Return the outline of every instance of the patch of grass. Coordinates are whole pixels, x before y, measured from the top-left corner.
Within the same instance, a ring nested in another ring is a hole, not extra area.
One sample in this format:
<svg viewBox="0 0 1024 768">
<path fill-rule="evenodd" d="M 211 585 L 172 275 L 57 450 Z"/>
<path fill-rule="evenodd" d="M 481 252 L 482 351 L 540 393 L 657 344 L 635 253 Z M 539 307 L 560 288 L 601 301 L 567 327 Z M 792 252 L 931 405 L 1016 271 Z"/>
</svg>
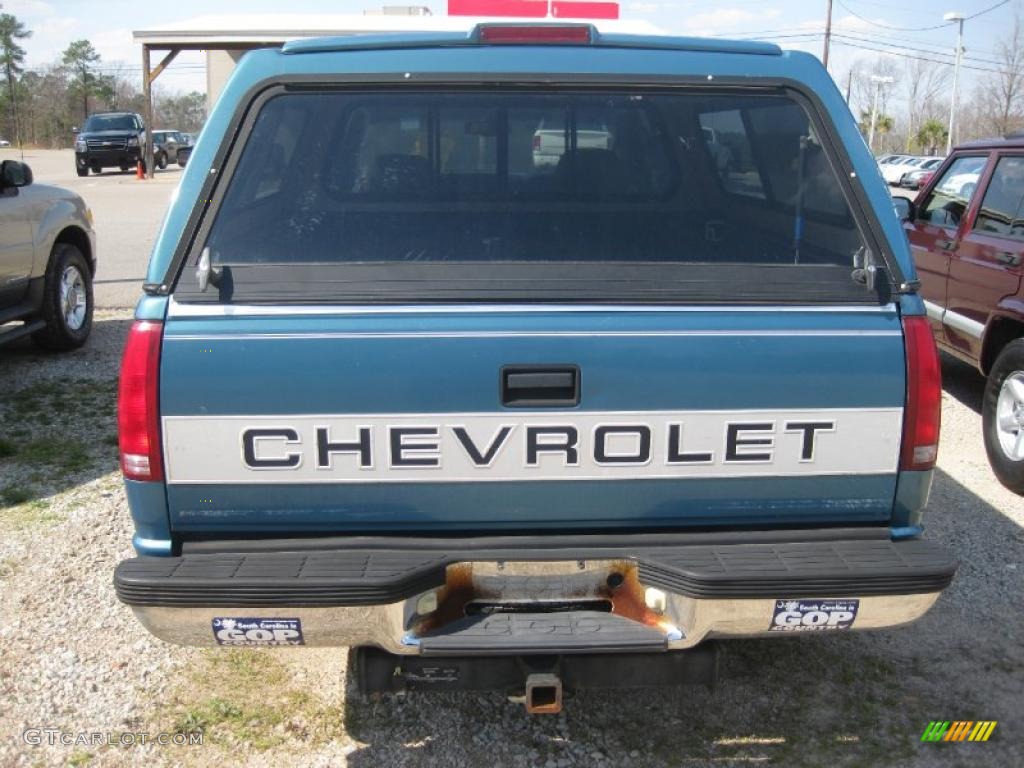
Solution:
<svg viewBox="0 0 1024 768">
<path fill-rule="evenodd" d="M 0 422 L 4 426 L 0 440 L 0 461 L 9 460 L 19 464 L 29 471 L 38 470 L 39 478 L 32 481 L 34 485 L 49 486 L 58 474 L 73 475 L 90 469 L 101 462 L 105 465 L 113 463 L 116 458 L 116 439 L 113 430 L 116 420 L 116 378 L 97 380 L 87 379 L 70 384 L 60 379 L 39 381 L 0 398 Z"/>
<path fill-rule="evenodd" d="M 341 709 L 326 704 L 306 691 L 291 687 L 291 679 L 285 666 L 266 652 L 246 648 L 208 654 L 185 681 L 185 688 L 174 697 L 174 704 L 162 713 L 172 732 L 186 734 L 204 733 L 204 742 L 230 749 L 240 744 L 247 744 L 257 751 L 265 751 L 281 745 L 294 736 L 306 743 L 325 743 L 341 736 L 344 727 Z"/>
<path fill-rule="evenodd" d="M 27 502 L 33 498 L 34 491 L 25 487 L 12 485 L 4 487 L 0 494 L 0 499 L 6 505 L 15 506 Z"/>
<path fill-rule="evenodd" d="M 219 698 L 212 698 L 195 707 L 185 710 L 174 724 L 174 732 L 184 734 L 204 733 L 211 727 L 221 723 L 242 719 L 244 711 L 232 703 Z"/>
<path fill-rule="evenodd" d="M 75 750 L 68 758 L 67 765 L 73 768 L 79 768 L 86 765 L 93 759 L 93 754 L 82 750 Z"/>
<path fill-rule="evenodd" d="M 914 660 L 895 660 L 882 654 L 863 637 L 852 634 L 844 637 L 806 638 L 806 642 L 780 641 L 775 642 L 753 641 L 739 646 L 749 662 L 764 658 L 761 651 L 775 650 L 774 658 L 764 660 L 762 686 L 785 693 L 772 703 L 761 722 L 785 740 L 771 751 L 773 760 L 786 766 L 902 765 L 911 759 L 921 731 L 930 719 L 933 709 L 943 704 L 933 696 L 915 696 L 906 672 Z M 950 697 L 960 708 L 971 699 L 951 690 Z"/>
<path fill-rule="evenodd" d="M 49 465 L 66 472 L 76 472 L 87 468 L 91 462 L 90 457 L 83 444 L 73 440 L 59 439 L 55 437 L 34 440 L 26 444 L 20 451 L 20 459 L 24 462 L 34 464 L 40 463 Z"/>
<path fill-rule="evenodd" d="M 9 401 L 15 410 L 22 413 L 34 411 L 41 407 L 45 400 L 59 397 L 68 391 L 68 386 L 64 384 L 59 385 L 55 380 L 49 381 L 39 381 L 16 392 L 9 396 Z"/>
<path fill-rule="evenodd" d="M 0 581 L 8 580 L 14 575 L 17 569 L 17 561 L 12 558 L 4 558 L 0 560 Z"/>
<path fill-rule="evenodd" d="M 87 419 L 112 419 L 115 413 L 117 380 L 113 378 L 106 380 L 83 380 L 70 385 L 61 380 L 41 381 L 7 396 L 6 401 L 15 418 L 47 423 L 55 416 L 64 417 L 74 415 Z"/>
<path fill-rule="evenodd" d="M 0 522 L 16 529 L 57 521 L 62 518 L 52 511 L 49 503 L 39 499 L 33 499 L 35 491 L 30 489 L 14 488 L 14 495 L 9 495 L 10 488 L 0 491 L 0 501 L 6 502 L 7 498 L 16 498 L 22 500 L 14 502 L 9 502 L 10 506 L 0 507 Z"/>
</svg>

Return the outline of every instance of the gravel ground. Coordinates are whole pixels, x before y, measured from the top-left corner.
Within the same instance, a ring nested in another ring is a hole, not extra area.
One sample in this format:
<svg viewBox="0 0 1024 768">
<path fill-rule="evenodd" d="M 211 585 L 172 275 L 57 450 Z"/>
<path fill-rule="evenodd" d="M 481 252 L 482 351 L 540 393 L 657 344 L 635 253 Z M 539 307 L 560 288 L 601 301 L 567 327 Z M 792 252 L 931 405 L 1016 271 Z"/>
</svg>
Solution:
<svg viewBox="0 0 1024 768">
<path fill-rule="evenodd" d="M 226 762 L 256 766 L 584 766 L 735 765 L 757 762 L 784 765 L 1024 765 L 1024 638 L 1020 596 L 1024 590 L 1024 501 L 998 486 L 987 466 L 980 438 L 981 379 L 968 367 L 947 359 L 943 439 L 928 523 L 928 535 L 953 547 L 963 562 L 957 579 L 931 612 L 914 626 L 890 631 L 727 643 L 718 688 L 585 693 L 571 698 L 561 716 L 532 718 L 499 695 L 420 695 L 364 702 L 346 696 L 345 654 L 338 650 L 206 651 L 169 646 L 149 637 L 115 598 L 109 579 L 116 561 L 130 554 L 129 515 L 116 470 L 113 415 L 117 361 L 129 315 L 101 311 L 88 347 L 63 357 L 39 356 L 27 342 L 0 349 L 0 741 L 0 765 L 219 765 Z M 26 744 L 26 728 L 56 728 L 72 734 L 202 733 L 204 745 L 176 746 Z M 983 744 L 920 744 L 922 729 L 934 719 L 999 720 L 991 741 Z"/>
</svg>

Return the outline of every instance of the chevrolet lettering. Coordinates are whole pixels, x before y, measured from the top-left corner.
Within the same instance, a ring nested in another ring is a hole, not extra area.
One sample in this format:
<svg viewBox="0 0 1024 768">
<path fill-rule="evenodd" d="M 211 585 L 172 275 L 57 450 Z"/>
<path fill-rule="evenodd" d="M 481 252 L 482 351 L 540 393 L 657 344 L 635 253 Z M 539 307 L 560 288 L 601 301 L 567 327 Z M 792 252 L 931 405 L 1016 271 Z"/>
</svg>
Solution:
<svg viewBox="0 0 1024 768">
<path fill-rule="evenodd" d="M 712 413 L 575 414 L 560 423 L 549 414 L 516 414 L 514 424 L 507 417 L 482 414 L 460 415 L 447 424 L 434 415 L 293 418 L 288 416 L 259 420 L 267 426 L 248 426 L 254 419 L 165 418 L 163 430 L 167 444 L 168 482 L 209 482 L 225 476 L 220 460 L 240 444 L 240 461 L 230 476 L 241 483 L 406 481 L 400 470 L 423 469 L 424 478 L 467 482 L 535 477 L 548 479 L 684 477 L 843 474 L 891 471 L 896 467 L 898 443 L 885 437 L 900 426 L 902 409 L 863 410 L 837 414 L 816 412 L 766 412 L 736 416 Z M 281 475 L 264 474 L 261 470 L 281 470 Z"/>
<path fill-rule="evenodd" d="M 123 358 L 119 397 L 120 455 L 135 531 L 135 552 L 113 575 L 118 596 L 157 638 L 197 646 L 301 646 L 349 648 L 349 671 L 361 693 L 498 689 L 522 696 L 530 713 L 557 712 L 564 688 L 712 684 L 721 643 L 731 638 L 780 638 L 895 627 L 923 616 L 954 577 L 956 561 L 922 526 L 939 441 L 939 362 L 908 246 L 890 197 L 840 93 L 815 57 L 757 42 L 629 36 L 604 23 L 484 23 L 461 32 L 324 38 L 251 51 L 241 59 L 193 150 L 153 251 Z"/>
</svg>

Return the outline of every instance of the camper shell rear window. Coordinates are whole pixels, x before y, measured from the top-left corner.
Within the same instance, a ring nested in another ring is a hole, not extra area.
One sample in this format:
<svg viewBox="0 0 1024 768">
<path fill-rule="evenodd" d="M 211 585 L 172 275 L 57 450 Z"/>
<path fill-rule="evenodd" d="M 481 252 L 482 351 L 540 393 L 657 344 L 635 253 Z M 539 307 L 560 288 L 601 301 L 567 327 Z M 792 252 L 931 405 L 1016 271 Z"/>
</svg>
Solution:
<svg viewBox="0 0 1024 768">
<path fill-rule="evenodd" d="M 879 302 L 853 275 L 868 249 L 862 227 L 849 204 L 846 183 L 804 100 L 785 90 L 716 92 L 702 89 L 501 89 L 285 89 L 256 101 L 188 255 L 193 267 L 205 247 L 219 279 L 204 292 L 186 269 L 174 293 L 182 301 L 430 302 L 435 301 L 736 301 Z"/>
</svg>

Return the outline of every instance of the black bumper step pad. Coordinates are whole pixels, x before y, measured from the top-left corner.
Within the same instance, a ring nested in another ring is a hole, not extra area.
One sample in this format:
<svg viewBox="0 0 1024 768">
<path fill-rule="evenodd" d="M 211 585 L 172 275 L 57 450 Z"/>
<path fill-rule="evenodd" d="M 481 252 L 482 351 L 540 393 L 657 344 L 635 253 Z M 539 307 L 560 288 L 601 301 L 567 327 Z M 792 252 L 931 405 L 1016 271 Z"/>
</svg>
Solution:
<svg viewBox="0 0 1024 768">
<path fill-rule="evenodd" d="M 200 606 L 352 606 L 391 603 L 444 584 L 447 559 L 443 554 L 353 551 L 310 551 L 306 552 L 198 554 L 170 558 L 158 557 L 137 557 L 120 563 L 115 573 L 115 585 L 119 598 L 128 605 Z"/>
<path fill-rule="evenodd" d="M 179 557 L 137 557 L 121 562 L 113 578 L 119 599 L 130 605 L 197 607 L 208 606 L 356 606 L 397 602 L 444 584 L 446 565 L 462 562 L 621 559 L 637 562 L 641 583 L 693 598 L 759 598 L 840 597 L 928 593 L 943 590 L 951 581 L 958 563 L 947 549 L 924 540 L 891 541 L 887 539 L 811 540 L 776 543 L 721 543 L 700 545 L 588 547 L 585 542 L 570 552 L 529 545 L 544 539 L 531 537 L 514 547 L 479 549 L 465 547 L 382 549 L 373 547 L 218 553 L 186 553 Z"/>
<path fill-rule="evenodd" d="M 508 654 L 548 654 L 651 652 L 667 650 L 666 635 L 659 630 L 613 614 L 595 611 L 570 611 L 554 613 L 499 613 L 466 617 L 420 639 L 420 651 L 423 656 L 462 656 Z"/>
<path fill-rule="evenodd" d="M 685 547 L 649 553 L 638 558 L 640 579 L 645 584 L 692 597 L 830 597 L 911 594 L 941 591 L 951 582 L 958 564 L 950 552 L 938 544 L 918 539 L 898 542 L 886 541 L 844 541 L 777 544 L 749 544 Z"/>
</svg>

